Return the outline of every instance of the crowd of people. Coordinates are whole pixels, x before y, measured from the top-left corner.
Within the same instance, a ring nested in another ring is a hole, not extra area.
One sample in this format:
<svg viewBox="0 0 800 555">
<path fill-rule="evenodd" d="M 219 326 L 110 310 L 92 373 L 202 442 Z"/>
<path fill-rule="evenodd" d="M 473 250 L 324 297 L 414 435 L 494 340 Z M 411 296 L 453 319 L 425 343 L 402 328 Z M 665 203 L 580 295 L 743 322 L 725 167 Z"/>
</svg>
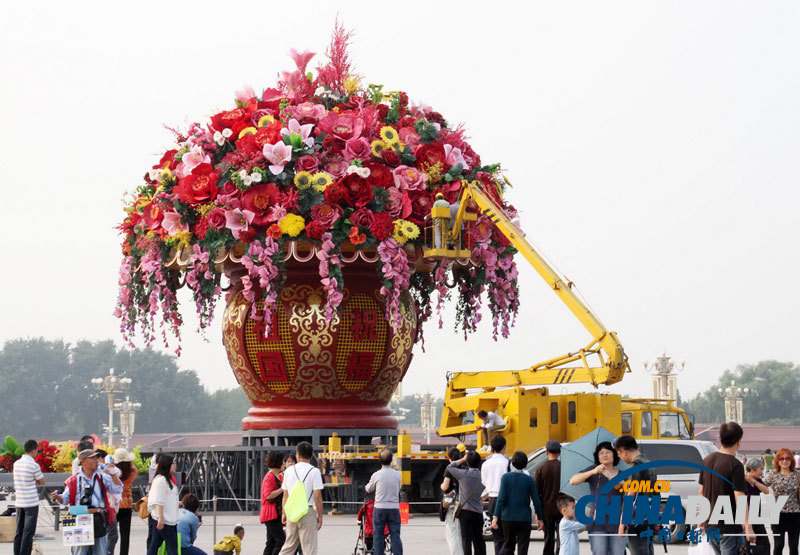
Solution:
<svg viewBox="0 0 800 555">
<path fill-rule="evenodd" d="M 450 449 L 441 487 L 443 493 L 440 517 L 444 524 L 446 541 L 451 555 L 485 555 L 484 510 L 489 512 L 495 555 L 527 554 L 532 527 L 544 532 L 543 555 L 577 555 L 579 533 L 588 529 L 592 555 L 624 555 L 626 548 L 633 555 L 653 555 L 657 523 L 623 524 L 604 519 L 585 526 L 575 518 L 576 499 L 562 493 L 561 445 L 552 439 L 545 446 L 547 460 L 538 466 L 533 477 L 527 472 L 528 456 L 519 450 L 507 458 L 505 438 L 497 435 L 489 441 L 491 453 L 484 459 L 478 451 L 469 451 L 462 445 Z M 72 555 L 113 555 L 118 544 L 120 555 L 129 555 L 131 517 L 135 513 L 148 520 L 147 555 L 178 554 L 206 555 L 195 543 L 202 518 L 198 513 L 201 501 L 191 493 L 179 500 L 175 461 L 171 454 L 158 454 L 152 462 L 147 496 L 134 506 L 131 486 L 138 475 L 131 452 L 121 447 L 111 455 L 96 449 L 89 435 L 79 441 L 71 475 L 61 491 L 52 492 L 52 499 L 63 505 L 87 507 L 94 523 L 94 546 L 73 546 Z M 731 507 L 758 502 L 760 494 L 788 497 L 770 534 L 763 524 L 704 523 L 700 525 L 716 554 L 739 555 L 745 543 L 750 543 L 749 553 L 769 554 L 771 534 L 773 554 L 779 555 L 788 544 L 789 555 L 797 555 L 800 538 L 800 473 L 795 455 L 787 448 L 745 460 L 738 454 L 744 430 L 733 421 L 719 426 L 720 449 L 704 458 L 699 477 L 699 492 L 713 507 L 721 497 L 727 497 Z M 261 492 L 260 520 L 266 527 L 265 555 L 316 555 L 319 551 L 318 534 L 323 522 L 321 473 L 314 462 L 313 446 L 301 441 L 294 454 L 267 453 Z M 394 555 L 402 555 L 400 502 L 401 475 L 394 467 L 393 453 L 386 449 L 379 454 L 381 468 L 372 475 L 365 488 L 372 501 L 372 536 L 370 545 L 375 555 L 383 555 L 387 543 Z M 623 495 L 619 487 L 601 495 L 602 487 L 618 476 L 621 461 L 632 466 L 645 465 L 629 479 L 650 482 L 653 491 L 657 477 L 633 436 L 625 435 L 612 442 L 598 442 L 593 454 L 595 463 L 569 477 L 570 485 L 588 484 L 590 495 L 606 506 L 614 505 L 598 496 Z M 13 464 L 17 526 L 14 542 L 14 555 L 30 555 L 39 511 L 38 487 L 46 481 L 35 459 L 38 443 L 31 439 L 24 444 L 25 454 Z M 224 537 L 212 547 L 214 555 L 241 553 L 244 528 L 236 525 L 232 534 Z"/>
</svg>

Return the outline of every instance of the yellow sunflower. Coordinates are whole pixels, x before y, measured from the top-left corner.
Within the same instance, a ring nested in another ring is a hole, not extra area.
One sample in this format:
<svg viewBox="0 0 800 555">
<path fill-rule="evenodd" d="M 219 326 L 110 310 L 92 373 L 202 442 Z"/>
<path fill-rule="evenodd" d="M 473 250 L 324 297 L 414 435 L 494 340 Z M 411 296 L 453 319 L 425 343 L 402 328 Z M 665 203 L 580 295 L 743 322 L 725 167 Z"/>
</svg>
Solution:
<svg viewBox="0 0 800 555">
<path fill-rule="evenodd" d="M 406 220 L 398 219 L 393 222 L 394 226 L 393 237 L 398 243 L 403 244 L 410 240 L 416 239 L 419 235 L 420 231 L 418 226 L 415 224 Z"/>
<path fill-rule="evenodd" d="M 384 142 L 388 145 L 392 145 L 399 144 L 400 141 L 398 133 L 393 127 L 389 126 L 383 126 L 380 130 L 380 135 Z"/>
<path fill-rule="evenodd" d="M 381 158 L 381 152 L 390 146 L 381 140 L 374 140 L 371 144 L 371 150 L 373 155 L 377 158 Z"/>
<path fill-rule="evenodd" d="M 252 127 L 247 127 L 241 130 L 239 134 L 238 135 L 237 140 L 248 134 L 254 134 L 258 131 L 257 130 L 256 128 L 251 126 Z"/>
<path fill-rule="evenodd" d="M 306 171 L 300 171 L 295 175 L 294 180 L 294 184 L 297 188 L 302 190 L 307 189 L 312 186 L 313 177 L 311 173 Z"/>
<path fill-rule="evenodd" d="M 266 114 L 260 118 L 257 123 L 258 128 L 259 127 L 267 127 L 267 126 L 275 121 L 274 117 L 268 114 Z"/>
<path fill-rule="evenodd" d="M 330 185 L 333 181 L 333 177 L 329 174 L 325 172 L 318 172 L 312 175 L 312 185 L 316 191 L 324 192 L 328 185 Z"/>
</svg>

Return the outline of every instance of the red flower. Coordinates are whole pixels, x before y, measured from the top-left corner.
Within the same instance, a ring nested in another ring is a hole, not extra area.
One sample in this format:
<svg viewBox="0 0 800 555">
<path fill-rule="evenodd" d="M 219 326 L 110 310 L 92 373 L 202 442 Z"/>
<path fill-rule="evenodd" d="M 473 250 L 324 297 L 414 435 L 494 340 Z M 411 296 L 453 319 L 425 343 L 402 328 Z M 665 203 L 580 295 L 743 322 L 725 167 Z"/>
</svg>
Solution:
<svg viewBox="0 0 800 555">
<path fill-rule="evenodd" d="M 324 194 L 325 201 L 327 204 L 336 205 L 343 203 L 341 202 L 349 203 L 348 196 L 348 189 L 340 182 L 334 182 L 326 187 Z"/>
<path fill-rule="evenodd" d="M 343 212 L 340 206 L 324 203 L 322 204 L 316 205 L 311 208 L 311 218 L 322 226 L 327 230 L 341 217 Z"/>
<path fill-rule="evenodd" d="M 323 140 L 321 147 L 321 149 L 329 155 L 336 155 L 340 154 L 343 149 L 343 145 L 335 137 L 331 135 L 327 135 Z"/>
<path fill-rule="evenodd" d="M 382 188 L 388 188 L 394 184 L 394 179 L 391 171 L 383 164 L 375 162 L 367 162 L 362 165 L 370 170 L 370 176 L 366 179 L 372 186 Z"/>
<path fill-rule="evenodd" d="M 360 208 L 352 213 L 349 217 L 349 219 L 355 226 L 370 228 L 374 220 L 375 213 L 370 210 L 364 207 L 365 208 Z"/>
<path fill-rule="evenodd" d="M 394 150 L 390 148 L 387 148 L 381 151 L 381 156 L 384 162 L 388 165 L 392 167 L 396 167 L 401 164 L 401 160 L 399 154 Z"/>
<path fill-rule="evenodd" d="M 143 207 L 142 220 L 144 223 L 147 230 L 156 230 L 161 226 L 161 222 L 163 218 L 163 211 L 156 202 L 151 202 Z"/>
<path fill-rule="evenodd" d="M 209 226 L 217 230 L 223 229 L 226 225 L 226 220 L 225 211 L 220 208 L 214 208 L 207 214 L 205 219 L 207 220 Z"/>
<path fill-rule="evenodd" d="M 374 213 L 372 225 L 370 227 L 370 232 L 379 240 L 384 240 L 392 235 L 394 227 L 393 221 L 390 215 L 386 212 Z"/>
<path fill-rule="evenodd" d="M 430 214 L 434 199 L 432 194 L 424 191 L 409 191 L 409 196 L 411 200 L 412 212 L 413 217 L 418 220 L 421 221 L 425 220 Z"/>
<path fill-rule="evenodd" d="M 238 107 L 232 110 L 220 112 L 211 118 L 213 128 L 220 132 L 227 128 L 229 128 L 233 130 L 234 126 L 238 126 L 242 123 L 246 124 L 240 128 L 248 127 L 250 124 L 249 118 L 245 108 Z M 238 130 L 233 136 L 234 140 L 238 134 Z"/>
<path fill-rule="evenodd" d="M 197 204 L 214 200 L 219 192 L 219 188 L 216 183 L 219 176 L 212 166 L 206 163 L 203 163 L 194 168 L 190 175 L 181 179 L 173 191 L 181 201 L 191 204 Z"/>
<path fill-rule="evenodd" d="M 208 219 L 205 217 L 198 221 L 195 225 L 194 229 L 194 233 L 200 240 L 204 239 L 209 227 Z"/>
<path fill-rule="evenodd" d="M 502 247 L 506 247 L 510 245 L 510 242 L 506 236 L 495 227 L 494 227 L 492 231 L 492 238 L 498 245 Z"/>
<path fill-rule="evenodd" d="M 435 142 L 430 144 L 420 146 L 414 154 L 417 160 L 416 165 L 419 170 L 426 173 L 438 172 L 440 174 L 444 174 L 446 170 L 446 156 L 442 143 Z"/>
<path fill-rule="evenodd" d="M 348 139 L 360 137 L 364 128 L 364 122 L 362 118 L 352 113 L 338 113 L 334 111 L 330 111 L 318 124 L 318 128 L 322 131 L 344 141 Z"/>
<path fill-rule="evenodd" d="M 277 239 L 281 237 L 282 236 L 282 232 L 279 225 L 277 224 L 271 224 L 267 230 L 267 235 L 273 239 Z"/>
<path fill-rule="evenodd" d="M 366 238 L 365 234 L 360 234 L 357 226 L 353 226 L 348 234 L 348 238 L 353 245 L 357 245 L 361 244 L 365 242 Z"/>
<path fill-rule="evenodd" d="M 280 199 L 280 191 L 274 183 L 264 183 L 252 186 L 243 193 L 242 200 L 242 208 L 253 212 L 255 216 L 252 222 L 253 225 L 267 225 L 268 209 L 272 206 L 279 203 Z"/>
<path fill-rule="evenodd" d="M 240 231 L 239 236 L 239 240 L 245 243 L 249 243 L 254 239 L 256 235 L 256 231 L 254 227 L 250 227 L 246 230 Z"/>
<path fill-rule="evenodd" d="M 315 157 L 311 155 L 305 155 L 298 158 L 295 162 L 295 168 L 297 172 L 306 171 L 313 174 L 317 172 L 319 167 L 319 160 Z"/>
<path fill-rule="evenodd" d="M 367 180 L 354 173 L 346 176 L 341 181 L 347 190 L 349 203 L 353 206 L 358 207 L 363 207 L 370 203 L 374 197 L 374 193 L 372 187 Z"/>
<path fill-rule="evenodd" d="M 327 228 L 318 222 L 313 220 L 307 224 L 305 228 L 305 232 L 308 238 L 320 240 L 322 236 L 327 230 Z"/>
<path fill-rule="evenodd" d="M 176 165 L 175 159 L 176 149 L 174 149 L 166 152 L 161 158 L 158 164 L 154 165 L 152 169 L 160 169 L 167 168 L 173 170 L 177 164 Z"/>
</svg>

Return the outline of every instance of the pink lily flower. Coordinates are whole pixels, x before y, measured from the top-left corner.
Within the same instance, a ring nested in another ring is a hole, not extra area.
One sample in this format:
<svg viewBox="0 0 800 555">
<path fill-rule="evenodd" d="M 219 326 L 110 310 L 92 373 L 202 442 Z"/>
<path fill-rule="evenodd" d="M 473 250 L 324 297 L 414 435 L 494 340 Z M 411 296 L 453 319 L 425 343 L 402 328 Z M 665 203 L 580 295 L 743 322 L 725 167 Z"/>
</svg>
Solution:
<svg viewBox="0 0 800 555">
<path fill-rule="evenodd" d="M 267 144 L 263 146 L 263 154 L 266 159 L 271 162 L 269 169 L 274 175 L 278 175 L 283 171 L 285 164 L 291 161 L 292 147 L 281 142 L 279 142 L 273 145 Z"/>
<path fill-rule="evenodd" d="M 209 155 L 204 152 L 203 148 L 199 145 L 193 145 L 188 152 L 184 154 L 181 159 L 183 167 L 182 173 L 187 176 L 199 165 L 203 163 L 211 163 L 211 159 Z"/>
<path fill-rule="evenodd" d="M 251 99 L 256 97 L 256 94 L 253 88 L 249 85 L 245 85 L 242 90 L 235 91 L 235 99 L 241 103 L 245 104 Z"/>
<path fill-rule="evenodd" d="M 188 225 L 182 221 L 182 216 L 176 212 L 166 212 L 162 220 L 162 227 L 166 230 L 169 235 L 174 235 L 179 232 L 188 231 Z"/>
<path fill-rule="evenodd" d="M 302 125 L 294 118 L 289 121 L 288 126 L 281 129 L 281 136 L 289 136 L 294 133 L 302 137 L 304 143 L 310 147 L 314 145 L 314 140 L 310 135 L 315 124 L 306 124 Z"/>
<path fill-rule="evenodd" d="M 255 213 L 251 211 L 237 208 L 237 209 L 225 211 L 226 221 L 226 227 L 230 229 L 234 238 L 239 239 L 241 232 L 246 231 L 253 220 Z"/>
<path fill-rule="evenodd" d="M 298 70 L 302 73 L 306 73 L 306 68 L 308 63 L 315 55 L 315 53 L 308 50 L 306 50 L 300 53 L 292 47 L 288 53 L 295 63 Z"/>
</svg>

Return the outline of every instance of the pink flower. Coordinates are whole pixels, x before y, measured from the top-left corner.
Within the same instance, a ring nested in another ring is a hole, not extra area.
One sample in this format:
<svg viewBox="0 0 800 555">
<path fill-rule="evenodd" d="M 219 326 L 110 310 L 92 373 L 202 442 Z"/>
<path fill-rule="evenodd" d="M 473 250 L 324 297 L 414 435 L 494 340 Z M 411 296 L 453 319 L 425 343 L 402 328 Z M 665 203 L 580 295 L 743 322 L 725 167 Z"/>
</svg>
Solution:
<svg viewBox="0 0 800 555">
<path fill-rule="evenodd" d="M 425 190 L 427 175 L 409 166 L 401 165 L 393 170 L 394 182 L 396 187 L 402 191 L 417 190 Z"/>
<path fill-rule="evenodd" d="M 335 206 L 323 203 L 323 204 L 314 205 L 311 209 L 311 216 L 312 220 L 316 221 L 326 229 L 330 229 L 333 225 L 342 215 L 342 208 L 339 206 Z"/>
<path fill-rule="evenodd" d="M 350 163 L 342 157 L 334 157 L 329 159 L 325 166 L 325 171 L 337 179 L 343 177 Z"/>
<path fill-rule="evenodd" d="M 296 134 L 302 137 L 303 142 L 308 146 L 313 146 L 314 140 L 310 135 L 314 125 L 312 124 L 306 124 L 302 125 L 295 119 L 291 119 L 286 127 L 281 129 L 281 136 L 291 136 L 292 134 Z"/>
<path fill-rule="evenodd" d="M 363 138 L 354 138 L 348 139 L 345 143 L 345 147 L 343 153 L 346 160 L 350 161 L 357 158 L 363 161 L 368 161 L 371 156 L 371 147 L 369 142 Z"/>
<path fill-rule="evenodd" d="M 166 230 L 169 235 L 174 235 L 179 232 L 188 231 L 188 225 L 182 220 L 182 216 L 176 212 L 166 212 L 162 220 L 162 227 Z"/>
<path fill-rule="evenodd" d="M 306 67 L 308 63 L 313 57 L 316 53 L 306 50 L 301 53 L 297 52 L 294 48 L 290 48 L 289 54 L 295 63 L 298 71 L 304 74 L 306 71 Z"/>
<path fill-rule="evenodd" d="M 403 143 L 410 147 L 413 151 L 416 147 L 420 145 L 420 136 L 416 133 L 412 127 L 403 127 L 399 129 L 398 134 L 401 141 Z"/>
<path fill-rule="evenodd" d="M 388 211 L 395 219 L 402 218 L 406 218 L 412 213 L 412 204 L 407 192 L 399 190 L 397 187 L 389 187 L 387 190 L 389 194 L 387 201 L 387 207 Z"/>
<path fill-rule="evenodd" d="M 203 163 L 211 164 L 211 157 L 204 152 L 202 147 L 198 145 L 195 145 L 190 148 L 189 152 L 183 154 L 181 161 L 183 166 L 182 171 L 183 176 L 187 176 L 191 174 L 194 168 Z"/>
<path fill-rule="evenodd" d="M 247 230 L 255 215 L 254 212 L 247 210 L 242 210 L 237 208 L 237 209 L 226 211 L 226 227 L 231 230 L 234 238 L 239 239 L 241 232 L 247 231 Z"/>
<path fill-rule="evenodd" d="M 210 227 L 217 230 L 223 229 L 226 225 L 226 215 L 224 210 L 220 208 L 213 208 L 207 215 L 207 220 Z"/>
<path fill-rule="evenodd" d="M 296 106 L 287 108 L 287 111 L 294 117 L 303 122 L 317 122 L 325 116 L 326 110 L 324 106 L 320 104 L 309 102 L 304 102 Z"/>
<path fill-rule="evenodd" d="M 307 84 L 307 79 L 303 72 L 297 71 L 293 72 L 281 72 L 281 77 L 278 82 L 283 85 L 292 93 L 293 93 L 301 89 L 305 82 Z"/>
<path fill-rule="evenodd" d="M 249 85 L 245 85 L 242 90 L 235 91 L 235 99 L 242 104 L 246 104 L 250 99 L 256 98 L 256 94 L 253 88 Z"/>
<path fill-rule="evenodd" d="M 446 161 L 449 167 L 453 167 L 461 163 L 463 171 L 466 171 L 470 169 L 464 157 L 460 148 L 456 148 L 449 144 L 444 144 L 445 155 L 446 157 Z"/>
<path fill-rule="evenodd" d="M 263 146 L 263 154 L 266 159 L 271 162 L 269 169 L 274 175 L 278 175 L 283 171 L 285 164 L 291 161 L 292 147 L 281 142 L 279 142 L 273 145 L 267 144 Z"/>
</svg>

